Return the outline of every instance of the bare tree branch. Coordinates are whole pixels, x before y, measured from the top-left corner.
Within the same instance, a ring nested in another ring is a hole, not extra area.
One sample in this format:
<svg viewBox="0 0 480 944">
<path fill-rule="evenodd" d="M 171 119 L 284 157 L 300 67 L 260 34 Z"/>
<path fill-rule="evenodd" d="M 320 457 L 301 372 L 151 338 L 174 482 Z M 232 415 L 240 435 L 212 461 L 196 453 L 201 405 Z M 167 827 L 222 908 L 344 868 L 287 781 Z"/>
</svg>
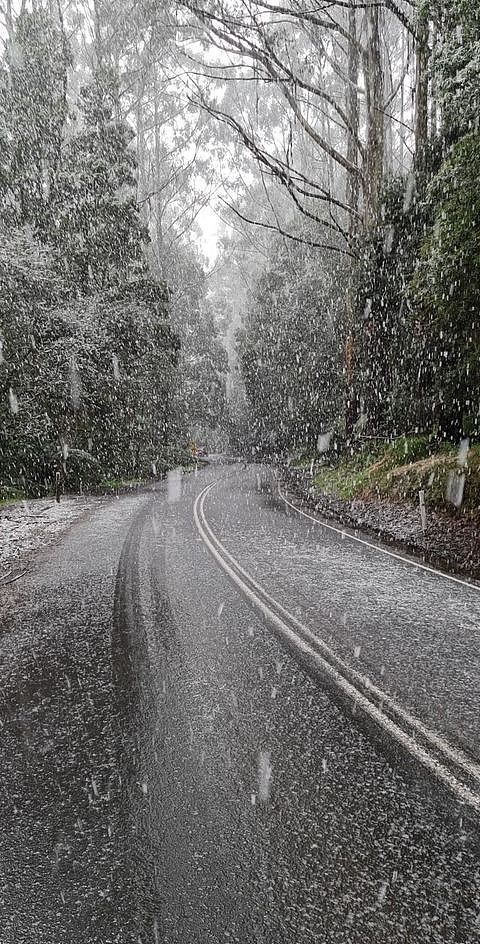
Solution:
<svg viewBox="0 0 480 944">
<path fill-rule="evenodd" d="M 288 232 L 282 227 L 257 220 L 253 220 L 242 213 L 235 207 L 222 199 L 220 201 L 238 217 L 249 224 L 273 231 L 293 241 L 315 248 L 319 248 L 331 251 L 354 258 L 357 258 L 351 249 L 333 244 L 323 243 L 306 237 L 302 237 Z"/>
</svg>

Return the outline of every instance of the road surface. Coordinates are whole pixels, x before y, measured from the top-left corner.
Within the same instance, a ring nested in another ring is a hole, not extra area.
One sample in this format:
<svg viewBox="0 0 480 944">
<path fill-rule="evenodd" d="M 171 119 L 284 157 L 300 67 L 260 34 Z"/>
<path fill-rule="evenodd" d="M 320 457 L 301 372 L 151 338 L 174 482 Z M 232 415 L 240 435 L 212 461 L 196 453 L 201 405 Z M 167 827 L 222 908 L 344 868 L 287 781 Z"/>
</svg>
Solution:
<svg viewBox="0 0 480 944">
<path fill-rule="evenodd" d="M 1 704 L 0 779 L 0 941 L 4 944 L 118 943 L 188 944 L 305 944 L 310 943 L 480 942 L 479 754 L 480 652 L 480 590 L 420 568 L 305 517 L 285 503 L 268 468 L 217 465 L 194 475 L 174 477 L 157 491 L 102 503 L 71 528 L 60 543 L 41 554 L 5 606 L 0 640 Z"/>
</svg>

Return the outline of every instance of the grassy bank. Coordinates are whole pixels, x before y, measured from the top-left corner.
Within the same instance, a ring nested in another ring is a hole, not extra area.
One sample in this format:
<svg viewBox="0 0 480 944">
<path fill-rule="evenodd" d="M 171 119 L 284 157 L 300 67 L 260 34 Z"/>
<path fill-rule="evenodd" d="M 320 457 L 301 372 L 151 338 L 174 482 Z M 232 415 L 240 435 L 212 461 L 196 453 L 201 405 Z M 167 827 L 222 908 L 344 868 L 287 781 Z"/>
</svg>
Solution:
<svg viewBox="0 0 480 944">
<path fill-rule="evenodd" d="M 20 489 L 7 486 L 2 486 L 0 483 L 0 509 L 8 505 L 24 500 L 26 497 L 25 493 Z"/>
<path fill-rule="evenodd" d="M 313 486 L 316 491 L 330 496 L 350 500 L 356 498 L 366 499 L 375 498 L 394 501 L 403 500 L 418 502 L 418 491 L 424 490 L 427 503 L 430 507 L 444 509 L 456 514 L 460 511 L 480 516 L 480 446 L 476 445 L 467 450 L 459 451 L 449 446 L 440 447 L 426 437 L 403 437 L 392 443 L 366 447 L 351 457 L 330 463 L 326 460 L 315 463 Z M 306 468 L 310 463 L 302 460 L 302 465 Z"/>
</svg>

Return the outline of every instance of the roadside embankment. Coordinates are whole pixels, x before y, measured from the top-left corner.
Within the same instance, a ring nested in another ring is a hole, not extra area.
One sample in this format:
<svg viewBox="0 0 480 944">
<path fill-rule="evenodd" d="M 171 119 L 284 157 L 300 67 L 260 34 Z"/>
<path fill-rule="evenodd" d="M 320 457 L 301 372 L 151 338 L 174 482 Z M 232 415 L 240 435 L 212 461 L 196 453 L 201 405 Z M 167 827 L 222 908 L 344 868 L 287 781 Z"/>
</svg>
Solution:
<svg viewBox="0 0 480 944">
<path fill-rule="evenodd" d="M 323 516 L 335 519 L 347 527 L 362 529 L 443 569 L 480 579 L 480 448 L 464 445 L 457 451 L 446 446 L 435 451 L 424 438 L 416 437 L 362 451 L 351 457 L 329 461 L 329 457 L 295 460 L 282 464 L 280 473 L 285 483 L 303 502 Z M 424 501 L 425 515 L 422 521 L 421 505 Z"/>
</svg>

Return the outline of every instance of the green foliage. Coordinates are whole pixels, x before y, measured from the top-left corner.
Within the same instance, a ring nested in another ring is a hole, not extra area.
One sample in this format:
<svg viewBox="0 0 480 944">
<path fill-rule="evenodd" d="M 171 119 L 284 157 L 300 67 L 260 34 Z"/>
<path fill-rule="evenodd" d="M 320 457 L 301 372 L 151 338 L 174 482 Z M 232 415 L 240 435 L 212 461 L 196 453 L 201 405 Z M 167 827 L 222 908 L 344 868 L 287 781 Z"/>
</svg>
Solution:
<svg viewBox="0 0 480 944">
<path fill-rule="evenodd" d="M 0 508 L 9 505 L 13 503 L 18 502 L 25 500 L 25 493 L 18 489 L 6 486 L 0 486 Z"/>
<path fill-rule="evenodd" d="M 185 439 L 193 439 L 203 443 L 214 442 L 219 432 L 225 428 L 227 421 L 226 378 L 228 367 L 227 353 L 218 336 L 218 329 L 213 310 L 207 296 L 207 286 L 203 270 L 190 250 L 177 251 L 176 265 L 173 269 L 172 312 L 172 322 L 181 342 L 175 397 L 175 412 L 179 429 L 183 431 Z"/>
<path fill-rule="evenodd" d="M 341 345 L 337 330 L 336 314 L 339 304 L 338 272 L 331 266 L 323 264 L 303 246 L 292 247 L 276 246 L 268 267 L 257 283 L 245 331 L 239 335 L 239 354 L 249 408 L 253 443 L 264 452 L 275 453 L 315 444 L 319 435 L 333 428 L 339 415 L 343 381 L 341 371 Z"/>
<path fill-rule="evenodd" d="M 150 280 L 143 279 L 137 282 L 126 283 L 119 291 L 111 291 L 95 301 L 95 311 L 99 326 L 103 326 L 104 338 L 97 355 L 96 372 L 101 371 L 104 377 L 103 383 L 90 391 L 91 402 L 96 403 L 95 413 L 98 418 L 94 428 L 86 426 L 94 449 L 104 467 L 116 474 L 148 476 L 157 465 L 160 472 L 163 457 L 170 446 L 170 428 L 171 392 L 178 355 L 178 340 L 174 334 L 168 320 L 167 298 L 165 289 Z"/>
<path fill-rule="evenodd" d="M 140 271 L 146 266 L 142 254 L 142 244 L 146 239 L 146 233 L 140 223 L 135 197 L 135 155 L 129 147 L 134 134 L 125 123 L 115 120 L 115 102 L 118 92 L 115 77 L 109 69 L 95 72 L 92 82 L 81 91 L 84 124 L 65 147 L 61 167 L 53 190 L 51 207 L 53 220 L 51 239 L 57 251 L 58 265 L 63 278 L 84 293 L 120 284 L 134 271 Z"/>
<path fill-rule="evenodd" d="M 30 224 L 42 238 L 46 238 L 51 225 L 50 208 L 51 193 L 61 161 L 62 137 L 67 114 L 66 85 L 68 68 L 71 64 L 71 54 L 65 39 L 45 10 L 37 9 L 31 12 L 22 12 L 18 18 L 15 37 L 7 46 L 5 64 L 0 69 L 0 110 L 4 144 L 3 173 L 0 177 L 0 197 L 8 196 L 8 203 L 3 217 L 11 224 Z"/>
<path fill-rule="evenodd" d="M 346 500 L 350 500 L 362 493 L 365 487 L 367 479 L 362 463 L 358 458 L 343 462 L 334 467 L 326 466 L 318 471 L 314 477 L 313 482 L 314 487 L 320 492 L 331 497 L 337 497 Z"/>
<path fill-rule="evenodd" d="M 318 492 L 347 500 L 372 497 L 389 499 L 394 501 L 403 500 L 418 504 L 418 492 L 424 489 L 428 507 L 446 509 L 453 513 L 457 510 L 448 497 L 452 479 L 465 475 L 462 507 L 464 511 L 478 513 L 480 506 L 480 447 L 473 447 L 469 450 L 465 464 L 459 465 L 456 450 L 447 445 L 440 448 L 428 437 L 401 437 L 393 443 L 381 445 L 375 450 L 366 449 L 332 466 L 321 468 L 314 477 L 314 485 Z"/>
<path fill-rule="evenodd" d="M 165 285 L 149 275 L 143 252 L 145 237 L 134 196 L 135 162 L 130 146 L 132 132 L 114 118 L 117 98 L 116 78 L 107 69 L 96 73 L 83 91 L 79 127 L 67 129 L 66 76 L 69 54 L 63 36 L 44 12 L 21 15 L 14 43 L 10 42 L 3 70 L 0 103 L 0 128 L 9 146 L 0 174 L 0 483 L 9 489 L 21 486 L 30 495 L 50 490 L 58 473 L 69 490 L 99 484 L 105 477 L 142 478 L 161 473 L 176 458 L 172 451 L 172 394 L 180 344 L 169 322 L 169 294 Z"/>
<path fill-rule="evenodd" d="M 415 429 L 428 428 L 430 418 L 427 413 L 423 395 L 421 366 L 428 357 L 428 334 L 422 331 L 406 290 L 413 273 L 429 214 L 429 206 L 416 191 L 415 179 L 411 176 L 387 181 L 384 189 L 380 221 L 364 240 L 360 264 L 357 269 L 356 358 L 357 389 L 366 431 L 374 435 L 393 436 Z"/>
<path fill-rule="evenodd" d="M 429 197 L 434 207 L 434 224 L 422 246 L 420 261 L 412 281 L 411 296 L 421 331 L 428 336 L 429 354 L 423 365 L 423 384 L 427 394 L 432 425 L 439 425 L 446 436 L 457 438 L 466 430 L 478 432 L 480 402 L 480 133 L 474 132 L 465 136 L 455 144 L 430 186 Z"/>
<path fill-rule="evenodd" d="M 390 466 L 398 466 L 416 462 L 432 455 L 438 450 L 438 445 L 435 441 L 434 437 L 425 435 L 419 436 L 407 436 L 403 435 L 390 444 L 385 454 L 388 458 L 385 463 L 385 467 Z"/>
<path fill-rule="evenodd" d="M 467 132 L 477 128 L 480 112 L 480 10 L 477 0 L 436 0 L 433 9 L 439 34 L 439 41 L 433 64 L 438 98 L 443 111 L 445 136 L 448 142 L 452 142 Z"/>
<path fill-rule="evenodd" d="M 19 342 L 20 317 L 18 283 L 16 287 L 16 316 L 14 322 L 8 317 L 10 309 L 0 309 L 4 328 L 3 363 L 0 368 L 2 424 L 0 468 L 6 481 L 19 482 L 31 493 L 49 489 L 58 470 L 68 486 L 72 491 L 83 484 L 98 483 L 105 474 L 151 475 L 155 464 L 161 469 L 163 457 L 169 446 L 169 394 L 176 363 L 178 344 L 167 318 L 167 296 L 163 287 L 144 279 L 123 285 L 120 290 L 67 302 L 47 300 L 37 284 L 31 294 L 29 307 L 23 309 L 22 346 Z M 14 413 L 11 407 L 12 393 L 14 398 Z"/>
<path fill-rule="evenodd" d="M 45 459 L 42 438 L 49 426 L 48 416 L 41 407 L 42 402 L 41 387 L 49 392 L 50 388 L 43 371 L 43 361 L 37 352 L 39 346 L 53 349 L 56 338 L 55 325 L 50 316 L 50 311 L 56 300 L 59 289 L 58 281 L 54 276 L 50 253 L 39 249 L 28 229 L 0 232 L 0 320 L 2 351 L 0 367 L 0 462 L 1 478 L 4 483 L 13 484 L 19 481 L 23 483 L 28 469 L 35 464 L 37 480 L 42 480 L 45 474 Z"/>
</svg>

